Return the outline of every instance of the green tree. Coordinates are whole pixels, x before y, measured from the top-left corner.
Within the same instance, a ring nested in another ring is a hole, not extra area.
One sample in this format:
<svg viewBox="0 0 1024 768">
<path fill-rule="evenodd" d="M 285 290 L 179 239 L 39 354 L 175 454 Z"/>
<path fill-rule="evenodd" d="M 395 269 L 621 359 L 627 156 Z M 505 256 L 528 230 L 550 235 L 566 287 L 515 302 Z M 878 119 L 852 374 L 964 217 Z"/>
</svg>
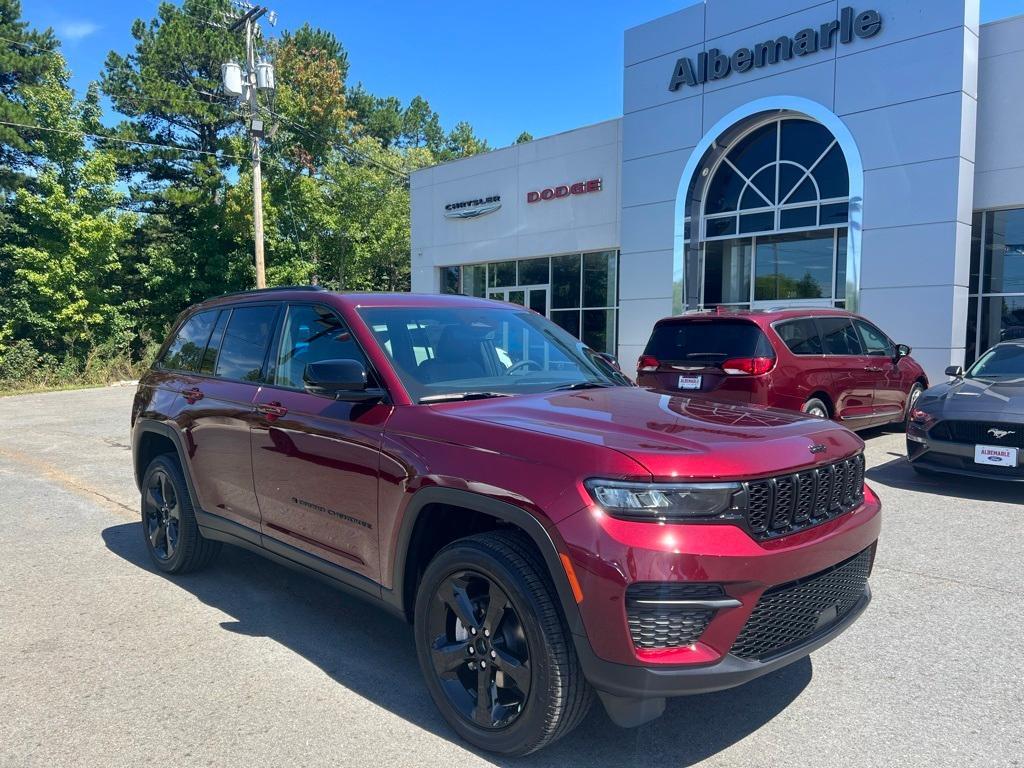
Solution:
<svg viewBox="0 0 1024 768">
<path fill-rule="evenodd" d="M 25 99 L 25 88 L 40 83 L 47 70 L 48 63 L 58 44 L 51 30 L 39 31 L 30 29 L 28 23 L 21 19 L 21 5 L 19 0 L 0 0 L 0 120 L 6 123 L 31 124 L 31 119 Z M 0 193 L 16 188 L 26 180 L 24 169 L 30 164 L 31 138 L 37 133 L 13 126 L 0 124 Z"/>
<path fill-rule="evenodd" d="M 489 151 L 490 147 L 486 141 L 476 136 L 470 124 L 464 121 L 459 121 L 450 132 L 445 143 L 445 147 L 441 155 L 441 160 L 447 160 L 465 157 Z"/>
<path fill-rule="evenodd" d="M 102 343 L 118 346 L 126 352 L 134 336 L 131 317 L 135 305 L 123 292 L 121 256 L 134 228 L 134 216 L 118 209 L 124 195 L 117 190 L 115 160 L 110 152 L 90 147 L 82 134 L 100 131 L 99 91 L 93 84 L 82 102 L 74 99 L 62 57 L 52 54 L 39 84 L 24 87 L 24 108 L 32 124 L 61 127 L 61 131 L 43 131 L 29 141 L 26 149 L 40 159 L 34 184 L 17 190 L 9 204 L 10 217 L 17 223 L 17 232 L 0 244 L 0 335 L 30 341 L 38 351 L 55 358 L 79 355 Z"/>
<path fill-rule="evenodd" d="M 528 131 L 522 131 L 513 143 L 516 145 L 529 142 L 534 140 L 534 136 Z"/>
</svg>

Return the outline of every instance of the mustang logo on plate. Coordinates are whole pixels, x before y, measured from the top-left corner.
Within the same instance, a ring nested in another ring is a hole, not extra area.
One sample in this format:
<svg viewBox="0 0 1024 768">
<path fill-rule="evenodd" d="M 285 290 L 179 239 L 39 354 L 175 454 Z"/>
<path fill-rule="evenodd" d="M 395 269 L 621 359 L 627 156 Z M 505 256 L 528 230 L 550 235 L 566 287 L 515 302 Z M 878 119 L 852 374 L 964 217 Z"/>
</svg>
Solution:
<svg viewBox="0 0 1024 768">
<path fill-rule="evenodd" d="M 1004 430 L 996 428 L 988 429 L 988 433 L 997 439 L 1002 439 L 1011 435 L 1015 434 L 1015 431 Z"/>
</svg>

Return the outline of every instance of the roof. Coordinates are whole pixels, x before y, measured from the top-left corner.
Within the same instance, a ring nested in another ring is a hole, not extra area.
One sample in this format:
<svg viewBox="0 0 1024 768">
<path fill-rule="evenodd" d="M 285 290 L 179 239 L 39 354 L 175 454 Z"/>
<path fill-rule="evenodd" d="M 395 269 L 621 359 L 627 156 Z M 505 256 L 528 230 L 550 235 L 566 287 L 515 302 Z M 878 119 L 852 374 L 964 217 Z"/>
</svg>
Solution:
<svg viewBox="0 0 1024 768">
<path fill-rule="evenodd" d="M 461 295 L 369 292 L 331 292 L 320 286 L 281 286 L 226 294 L 208 299 L 197 306 L 204 306 L 262 300 L 296 301 L 313 299 L 356 308 L 367 307 L 402 307 L 467 306 L 511 308 L 518 308 L 518 305 Z"/>
</svg>

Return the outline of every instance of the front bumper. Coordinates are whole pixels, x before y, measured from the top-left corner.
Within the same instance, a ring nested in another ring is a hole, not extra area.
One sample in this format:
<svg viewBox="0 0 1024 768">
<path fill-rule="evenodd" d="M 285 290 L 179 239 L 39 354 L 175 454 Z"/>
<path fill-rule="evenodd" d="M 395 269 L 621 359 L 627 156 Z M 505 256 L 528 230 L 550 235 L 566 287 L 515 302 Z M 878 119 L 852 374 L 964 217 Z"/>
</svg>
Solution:
<svg viewBox="0 0 1024 768">
<path fill-rule="evenodd" d="M 666 525 L 621 521 L 587 509 L 559 523 L 558 530 L 568 549 L 584 598 L 578 607 L 581 621 L 576 645 L 587 677 L 599 691 L 638 699 L 699 693 L 733 687 L 799 659 L 843 631 L 863 611 L 871 597 L 867 588 L 847 614 L 774 656 L 766 654 L 760 662 L 730 652 L 766 590 L 808 579 L 862 554 L 877 541 L 880 531 L 880 505 L 875 494 L 866 488 L 864 503 L 850 512 L 810 529 L 771 540 L 758 542 L 737 526 L 712 524 Z M 718 584 L 734 605 L 716 610 L 697 641 L 681 647 L 650 649 L 636 647 L 629 631 L 626 592 L 631 583 Z"/>
<path fill-rule="evenodd" d="M 929 471 L 979 479 L 990 480 L 994 479 L 1012 482 L 1024 482 L 1024 463 L 1015 468 L 982 465 L 974 462 L 975 446 L 971 444 L 937 440 L 930 437 L 922 431 L 912 429 L 907 438 L 907 453 L 909 461 L 914 465 Z M 1024 462 L 1024 450 L 1020 459 Z"/>
</svg>

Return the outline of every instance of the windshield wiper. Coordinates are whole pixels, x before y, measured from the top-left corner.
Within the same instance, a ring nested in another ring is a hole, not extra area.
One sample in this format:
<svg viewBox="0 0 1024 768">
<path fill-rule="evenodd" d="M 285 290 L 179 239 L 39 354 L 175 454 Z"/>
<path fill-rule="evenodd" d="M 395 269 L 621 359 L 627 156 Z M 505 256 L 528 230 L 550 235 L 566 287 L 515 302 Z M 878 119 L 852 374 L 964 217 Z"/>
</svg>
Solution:
<svg viewBox="0 0 1024 768">
<path fill-rule="evenodd" d="M 481 391 L 468 391 L 466 392 L 456 392 L 425 396 L 419 399 L 419 403 L 429 403 L 450 402 L 481 399 L 486 399 L 513 396 L 508 393 Z"/>
<path fill-rule="evenodd" d="M 609 388 L 619 386 L 615 384 L 606 382 L 600 382 L 582 381 L 558 386 L 551 389 L 550 391 L 555 391 L 578 390 L 597 388 Z"/>
</svg>

